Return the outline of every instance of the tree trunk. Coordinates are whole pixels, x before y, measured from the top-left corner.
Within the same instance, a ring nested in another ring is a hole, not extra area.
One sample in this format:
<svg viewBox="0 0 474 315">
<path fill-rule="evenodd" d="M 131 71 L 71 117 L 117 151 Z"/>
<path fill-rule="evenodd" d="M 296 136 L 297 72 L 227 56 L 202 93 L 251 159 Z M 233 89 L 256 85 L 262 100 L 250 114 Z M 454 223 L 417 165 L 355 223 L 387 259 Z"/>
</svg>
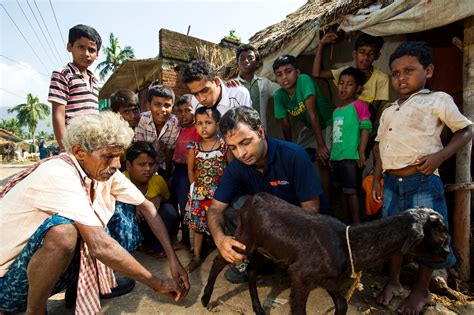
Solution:
<svg viewBox="0 0 474 315">
<path fill-rule="evenodd" d="M 458 260 L 457 267 L 459 273 L 460 279 L 467 282 L 470 278 L 470 248 L 469 244 L 470 240 L 471 194 L 471 190 L 459 190 L 455 192 L 455 202 L 453 243 L 456 251 Z M 474 17 L 470 17 L 464 20 L 463 70 L 463 113 L 472 121 L 474 117 L 474 21 Z M 472 141 L 459 151 L 456 156 L 456 184 L 471 183 L 470 169 Z"/>
</svg>

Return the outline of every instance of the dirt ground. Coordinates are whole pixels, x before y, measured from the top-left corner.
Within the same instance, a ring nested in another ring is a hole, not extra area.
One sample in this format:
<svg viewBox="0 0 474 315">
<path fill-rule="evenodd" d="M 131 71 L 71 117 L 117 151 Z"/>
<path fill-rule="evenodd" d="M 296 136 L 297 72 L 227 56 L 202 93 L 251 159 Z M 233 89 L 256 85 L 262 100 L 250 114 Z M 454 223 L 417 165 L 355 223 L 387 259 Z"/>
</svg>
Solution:
<svg viewBox="0 0 474 315">
<path fill-rule="evenodd" d="M 191 289 L 187 298 L 177 304 L 161 296 L 154 294 L 152 290 L 139 282 L 132 292 L 124 296 L 108 300 L 102 300 L 102 314 L 190 314 L 194 315 L 215 313 L 226 314 L 253 314 L 249 292 L 246 284 L 232 284 L 224 278 L 223 272 L 219 275 L 211 301 L 212 308 L 206 309 L 201 305 L 200 300 L 214 256 L 216 255 L 216 250 L 209 255 L 204 263 L 190 275 Z M 363 291 L 356 291 L 350 301 L 348 314 L 396 314 L 396 307 L 409 292 L 407 286 L 404 296 L 395 298 L 387 309 L 379 306 L 375 303 L 375 296 L 381 289 L 386 279 L 379 275 L 378 271 L 363 272 L 362 282 L 364 287 Z M 290 310 L 288 302 L 290 290 L 288 277 L 283 270 L 278 270 L 275 274 L 259 278 L 258 285 L 259 296 L 267 314 L 289 314 Z M 434 295 L 431 303 L 424 309 L 424 314 L 474 314 L 474 301 L 459 303 L 444 297 Z M 327 314 L 327 310 L 333 306 L 332 300 L 324 290 L 317 288 L 311 292 L 308 300 L 307 309 L 308 314 Z M 166 260 L 159 261 L 140 252 L 133 255 L 146 267 L 156 274 L 169 276 L 168 264 Z M 48 314 L 73 314 L 73 310 L 64 308 L 64 292 L 50 298 L 48 309 Z M 191 258 L 191 254 L 185 250 L 177 251 L 178 256 L 183 264 L 187 264 Z"/>
<path fill-rule="evenodd" d="M 226 314 L 253 314 L 247 284 L 233 284 L 224 279 L 223 271 L 218 277 L 211 300 L 211 308 L 207 309 L 201 305 L 200 300 L 213 259 L 216 254 L 215 249 L 207 258 L 205 262 L 190 275 L 191 289 L 187 297 L 178 304 L 154 293 L 151 289 L 141 283 L 137 283 L 133 291 L 124 296 L 108 300 L 102 300 L 102 309 L 101 314 L 190 314 L 194 315 L 215 313 Z M 350 301 L 348 314 L 395 314 L 398 305 L 410 290 L 407 286 L 403 296 L 395 298 L 388 308 L 381 307 L 375 303 L 375 297 L 384 285 L 386 278 L 380 275 L 380 270 L 363 271 L 362 282 L 364 289 L 354 293 Z M 290 310 L 288 302 L 290 292 L 288 277 L 284 271 L 278 269 L 275 274 L 259 278 L 258 285 L 259 296 L 267 314 L 279 315 L 284 314 L 289 314 Z M 424 310 L 424 315 L 445 314 L 474 314 L 474 299 L 467 298 L 461 302 L 452 300 L 446 297 L 433 295 L 432 301 Z M 307 314 L 327 314 L 329 309 L 334 305 L 325 290 L 317 288 L 311 292 L 307 305 Z M 150 256 L 138 252 L 133 255 L 147 268 L 155 274 L 163 276 L 170 276 L 167 260 L 158 261 Z M 74 310 L 65 308 L 64 301 L 64 293 L 60 293 L 51 297 L 48 304 L 48 314 L 74 314 Z M 26 167 L 25 165 L 0 165 L 0 186 L 4 184 L 8 178 Z M 191 260 L 191 253 L 185 250 L 181 250 L 176 253 L 184 266 Z"/>
</svg>

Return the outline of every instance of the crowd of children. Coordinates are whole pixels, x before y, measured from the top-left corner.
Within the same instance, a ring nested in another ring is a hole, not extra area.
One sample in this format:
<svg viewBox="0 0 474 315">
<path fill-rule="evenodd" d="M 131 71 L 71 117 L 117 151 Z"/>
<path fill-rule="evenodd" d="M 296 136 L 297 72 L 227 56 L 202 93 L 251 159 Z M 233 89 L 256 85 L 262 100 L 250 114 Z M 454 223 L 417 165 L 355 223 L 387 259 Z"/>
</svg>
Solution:
<svg viewBox="0 0 474 315">
<path fill-rule="evenodd" d="M 258 51 L 248 44 L 237 48 L 236 57 L 240 73 L 237 79 L 242 86 L 228 87 L 216 74 L 212 64 L 203 60 L 193 61 L 184 68 L 183 79 L 191 94 L 181 96 L 175 101 L 174 90 L 159 84 L 150 84 L 147 95 L 148 110 L 141 113 L 137 95 L 129 90 L 117 90 L 111 97 L 111 109 L 122 116 L 135 131 L 135 142 L 128 150 L 123 160 L 124 173 L 157 208 L 177 249 L 184 247 L 193 251 L 193 257 L 186 269 L 190 273 L 202 263 L 202 245 L 209 231 L 206 218 L 209 205 L 232 154 L 219 132 L 219 119 L 231 108 L 242 106 L 253 107 L 259 112 L 266 128 L 268 106 L 274 105 L 274 118 L 280 120 L 284 138 L 315 150 L 313 156 L 317 163 L 325 199 L 321 200 L 322 210 L 329 210 L 333 183 L 342 189 L 348 224 L 361 222 L 360 196 L 361 174 L 373 146 L 375 165 L 373 196 L 376 201 L 383 202 L 382 216 L 389 216 L 414 206 L 431 207 L 447 218 L 447 213 L 442 184 L 437 170 L 441 163 L 454 154 L 471 138 L 470 121 L 461 114 L 450 96 L 442 92 L 432 92 L 424 86 L 434 71 L 431 48 L 422 42 L 405 42 L 389 57 L 390 77 L 372 65 L 379 58 L 384 42 L 382 38 L 363 34 L 357 38 L 352 55 L 354 65 L 328 71 L 322 69 L 323 47 L 339 38 L 336 33 L 327 33 L 320 41 L 316 51 L 311 76 L 301 72 L 295 57 L 290 55 L 279 56 L 272 64 L 277 84 L 254 74 L 260 63 Z M 65 127 L 71 117 L 97 111 L 98 99 L 97 81 L 88 68 L 96 59 L 101 43 L 100 37 L 94 29 L 82 24 L 70 29 L 68 48 L 74 61 L 52 75 L 49 98 L 53 105 L 53 124 L 56 138 L 61 148 Z M 141 220 L 139 210 L 117 202 L 117 212 L 125 214 L 112 222 L 111 231 L 120 234 L 119 224 L 130 224 L 133 236 L 125 246 L 131 252 L 139 247 L 159 258 L 163 257 L 163 251 L 149 226 Z M 420 275 L 411 294 L 401 309 L 419 312 L 426 302 L 428 291 L 427 283 L 433 268 L 447 268 L 455 262 L 453 256 L 442 266 L 420 265 Z M 396 256 L 392 262 L 390 280 L 376 300 L 386 306 L 401 287 L 398 281 L 401 258 Z M 339 97 L 337 101 L 327 99 L 312 77 L 333 80 Z M 389 100 L 389 78 L 399 98 L 381 114 L 382 104 Z M 455 134 L 444 148 L 439 137 L 445 124 Z M 297 137 L 293 136 L 292 116 L 304 124 Z M 383 169 L 385 181 L 383 200 L 379 192 Z M 177 240 L 179 224 L 182 232 L 181 241 Z M 189 231 L 193 231 L 193 241 L 191 246 Z M 417 187 L 416 192 L 407 187 Z"/>
</svg>

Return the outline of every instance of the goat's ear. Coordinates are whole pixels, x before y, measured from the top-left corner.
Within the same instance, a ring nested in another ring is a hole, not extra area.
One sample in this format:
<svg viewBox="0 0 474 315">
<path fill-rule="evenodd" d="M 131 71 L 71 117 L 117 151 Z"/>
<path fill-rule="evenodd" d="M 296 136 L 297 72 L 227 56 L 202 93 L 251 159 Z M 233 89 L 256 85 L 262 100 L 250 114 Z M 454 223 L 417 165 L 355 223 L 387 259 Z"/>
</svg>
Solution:
<svg viewBox="0 0 474 315">
<path fill-rule="evenodd" d="M 402 255 L 406 255 L 412 248 L 422 240 L 424 236 L 423 225 L 419 223 L 415 223 L 411 229 L 410 228 L 410 233 L 406 240 L 405 241 L 402 247 L 401 252 Z"/>
</svg>

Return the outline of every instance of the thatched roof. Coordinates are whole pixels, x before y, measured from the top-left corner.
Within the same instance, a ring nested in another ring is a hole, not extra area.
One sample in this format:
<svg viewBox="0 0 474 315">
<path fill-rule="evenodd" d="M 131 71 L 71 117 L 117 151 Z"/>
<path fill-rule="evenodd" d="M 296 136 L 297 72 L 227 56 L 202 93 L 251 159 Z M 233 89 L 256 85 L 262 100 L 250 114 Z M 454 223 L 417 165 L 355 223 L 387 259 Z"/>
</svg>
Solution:
<svg viewBox="0 0 474 315">
<path fill-rule="evenodd" d="M 320 29 L 327 29 L 335 24 L 346 15 L 354 13 L 361 8 L 364 8 L 372 4 L 377 3 L 389 4 L 395 0 L 332 0 L 310 0 L 296 11 L 288 15 L 285 19 L 258 32 L 248 40 L 249 42 L 257 48 L 262 57 L 264 57 L 279 49 L 286 43 L 290 42 L 303 34 L 310 32 L 315 33 Z"/>
<path fill-rule="evenodd" d="M 0 128 L 0 143 L 12 142 L 17 143 L 22 141 L 24 140 L 20 138 L 8 131 Z"/>
<path fill-rule="evenodd" d="M 159 59 L 144 59 L 142 60 L 128 60 L 123 63 L 111 76 L 100 90 L 99 95 L 100 100 L 109 98 L 113 92 L 119 89 L 129 89 L 133 91 L 139 91 L 159 77 L 161 71 L 162 61 Z"/>
</svg>

